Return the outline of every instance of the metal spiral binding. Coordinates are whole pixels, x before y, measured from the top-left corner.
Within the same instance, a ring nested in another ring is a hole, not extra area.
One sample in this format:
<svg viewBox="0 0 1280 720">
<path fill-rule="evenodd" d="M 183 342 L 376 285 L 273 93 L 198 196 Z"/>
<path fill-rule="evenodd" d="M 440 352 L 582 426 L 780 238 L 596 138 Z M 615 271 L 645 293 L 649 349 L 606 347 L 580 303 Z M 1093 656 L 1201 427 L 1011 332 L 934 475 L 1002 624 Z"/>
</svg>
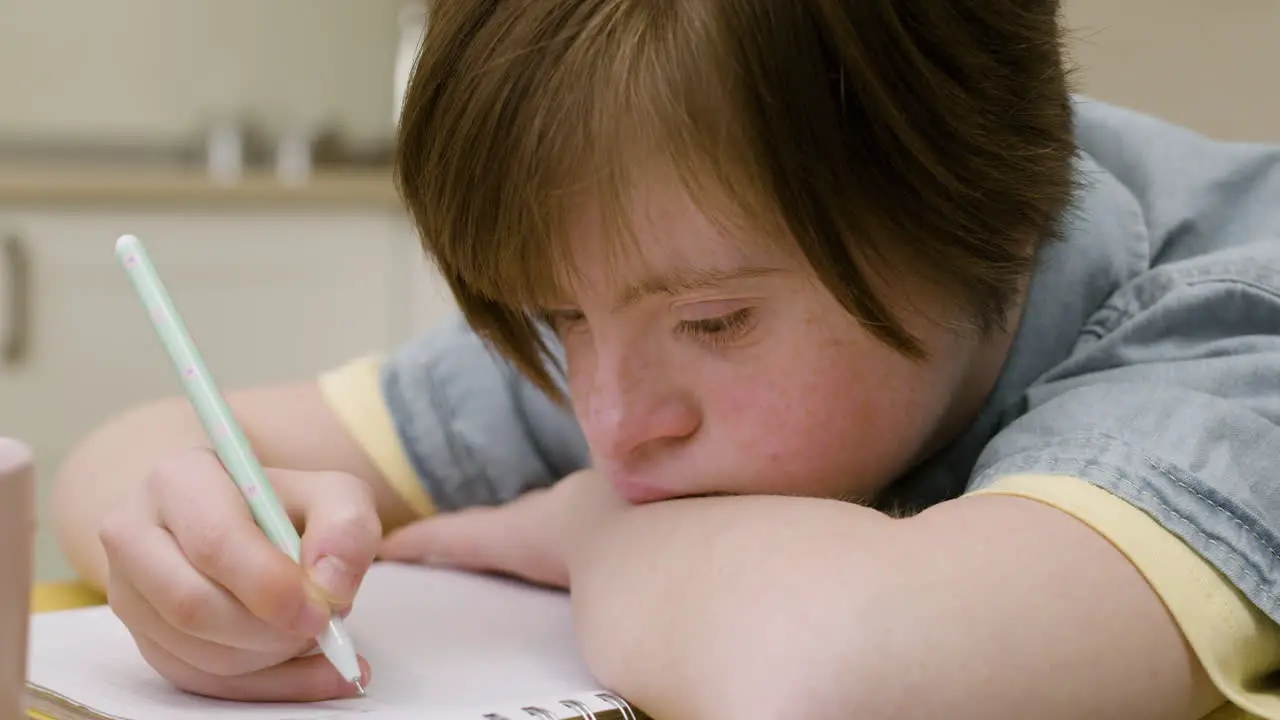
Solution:
<svg viewBox="0 0 1280 720">
<path fill-rule="evenodd" d="M 552 713 L 549 709 L 538 706 L 528 706 L 520 709 L 529 716 L 539 718 L 543 720 L 572 720 L 576 718 L 583 720 L 597 720 L 597 715 L 579 700 L 561 700 L 559 704 L 577 713 L 571 718 L 564 718 Z M 624 699 L 612 693 L 597 693 L 596 697 L 617 709 L 623 714 L 624 720 L 639 720 L 632 708 Z M 483 715 L 484 720 L 514 720 L 501 714 L 492 713 Z"/>
<path fill-rule="evenodd" d="M 620 710 L 624 716 L 624 720 L 639 720 L 630 705 L 622 698 L 612 693 L 599 693 L 595 696 Z"/>
<path fill-rule="evenodd" d="M 560 704 L 574 710 L 585 720 L 597 720 L 595 714 L 584 704 L 576 700 L 563 700 Z"/>
</svg>

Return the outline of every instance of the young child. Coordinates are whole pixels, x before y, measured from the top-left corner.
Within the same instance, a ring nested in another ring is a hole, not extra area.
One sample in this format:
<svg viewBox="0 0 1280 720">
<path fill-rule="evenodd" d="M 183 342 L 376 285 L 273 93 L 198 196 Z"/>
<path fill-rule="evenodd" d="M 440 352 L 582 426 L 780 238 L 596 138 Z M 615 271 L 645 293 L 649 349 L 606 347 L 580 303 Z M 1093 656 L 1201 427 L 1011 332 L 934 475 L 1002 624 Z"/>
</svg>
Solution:
<svg viewBox="0 0 1280 720">
<path fill-rule="evenodd" d="M 382 358 L 360 358 L 315 380 L 239 391 L 231 400 L 284 499 L 305 527 L 303 567 L 277 553 L 253 524 L 182 400 L 169 399 L 124 413 L 88 437 L 61 469 L 55 502 L 61 539 L 80 572 L 102 586 L 156 672 L 188 691 L 238 699 L 321 699 L 353 693 L 321 656 L 301 656 L 331 607 L 347 607 L 374 556 L 501 572 L 571 589 L 581 648 L 599 679 L 657 718 L 1201 718 L 1227 705 L 1280 719 L 1280 696 L 1264 680 L 1280 667 L 1280 494 L 1280 151 L 1214 141 L 1130 111 L 1070 96 L 1057 1 L 745 0 L 437 0 L 403 114 L 397 179 L 427 251 L 455 292 L 463 319 Z"/>
</svg>

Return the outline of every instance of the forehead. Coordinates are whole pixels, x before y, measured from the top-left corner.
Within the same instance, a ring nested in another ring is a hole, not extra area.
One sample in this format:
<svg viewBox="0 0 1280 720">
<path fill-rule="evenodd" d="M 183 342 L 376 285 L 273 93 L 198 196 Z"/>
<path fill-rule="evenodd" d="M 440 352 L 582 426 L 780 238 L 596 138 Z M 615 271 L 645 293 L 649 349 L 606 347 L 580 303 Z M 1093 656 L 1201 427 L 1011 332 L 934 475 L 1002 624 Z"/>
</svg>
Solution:
<svg viewBox="0 0 1280 720">
<path fill-rule="evenodd" d="M 663 175 L 649 175 L 611 203 L 597 196 L 586 196 L 569 207 L 565 220 L 566 268 L 559 284 L 567 296 L 608 292 L 619 296 L 619 302 L 634 300 L 632 296 L 770 274 L 795 267 L 796 255 L 784 237 L 768 231 L 729 202 L 709 195 L 696 198 L 683 184 Z"/>
</svg>

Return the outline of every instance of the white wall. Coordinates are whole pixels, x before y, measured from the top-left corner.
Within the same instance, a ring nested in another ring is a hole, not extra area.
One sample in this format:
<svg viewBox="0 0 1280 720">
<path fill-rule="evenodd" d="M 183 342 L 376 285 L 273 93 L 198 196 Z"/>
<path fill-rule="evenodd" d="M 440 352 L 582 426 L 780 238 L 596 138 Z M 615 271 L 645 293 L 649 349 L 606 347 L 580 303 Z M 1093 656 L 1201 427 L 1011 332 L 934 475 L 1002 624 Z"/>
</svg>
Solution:
<svg viewBox="0 0 1280 720">
<path fill-rule="evenodd" d="M 376 139 L 390 134 L 392 110 L 392 77 L 397 38 L 396 13 L 400 0 L 0 0 L 0 136 L 86 137 L 139 136 L 154 139 L 188 139 L 212 115 L 226 111 L 250 110 L 270 126 L 319 118 L 333 118 L 356 139 Z"/>
<path fill-rule="evenodd" d="M 388 131 L 398 0 L 0 0 L 0 138 L 15 133 L 57 135 L 142 134 L 161 137 L 184 136 L 213 112 L 248 107 L 273 125 L 314 115 L 335 117 L 356 137 L 376 138 Z M 1076 59 L 1083 67 L 1081 89 L 1102 98 L 1128 103 L 1212 133 L 1251 139 L 1280 139 L 1280 0 L 1064 0 Z"/>
<path fill-rule="evenodd" d="M 1073 34 L 1072 51 L 1080 67 L 1079 88 L 1099 98 L 1120 102 L 1178 121 L 1210 134 L 1238 139 L 1280 141 L 1280 0 L 1064 0 L 1065 12 Z"/>
</svg>

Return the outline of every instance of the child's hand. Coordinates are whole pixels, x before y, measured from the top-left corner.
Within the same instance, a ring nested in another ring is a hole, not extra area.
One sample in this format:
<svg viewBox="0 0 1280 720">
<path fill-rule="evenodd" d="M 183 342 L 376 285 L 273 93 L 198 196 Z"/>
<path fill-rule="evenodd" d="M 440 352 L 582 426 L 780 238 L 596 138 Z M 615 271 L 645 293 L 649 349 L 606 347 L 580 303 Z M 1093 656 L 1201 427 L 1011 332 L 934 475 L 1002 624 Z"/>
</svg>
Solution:
<svg viewBox="0 0 1280 720">
<path fill-rule="evenodd" d="M 597 527 L 609 522 L 628 506 L 605 478 L 590 469 L 569 475 L 550 488 L 532 491 L 505 506 L 472 508 L 426 519 L 410 525 L 390 535 L 383 544 L 380 554 L 385 559 L 511 575 L 533 582 L 556 587 L 569 587 L 576 550 L 591 542 Z"/>
<path fill-rule="evenodd" d="M 207 450 L 191 450 L 171 458 L 152 473 L 143 489 L 107 516 L 100 533 L 109 568 L 108 597 L 113 611 L 128 627 L 146 661 L 174 685 L 194 693 L 239 700 L 319 700 L 353 695 L 354 690 L 321 654 L 298 657 L 312 648 L 332 609 L 347 612 L 367 568 L 374 559 L 382 531 L 370 488 L 361 479 L 341 473 L 268 470 L 271 482 L 295 523 L 302 527 L 302 566 L 271 544 L 253 520 L 246 503 L 216 457 Z"/>
</svg>

